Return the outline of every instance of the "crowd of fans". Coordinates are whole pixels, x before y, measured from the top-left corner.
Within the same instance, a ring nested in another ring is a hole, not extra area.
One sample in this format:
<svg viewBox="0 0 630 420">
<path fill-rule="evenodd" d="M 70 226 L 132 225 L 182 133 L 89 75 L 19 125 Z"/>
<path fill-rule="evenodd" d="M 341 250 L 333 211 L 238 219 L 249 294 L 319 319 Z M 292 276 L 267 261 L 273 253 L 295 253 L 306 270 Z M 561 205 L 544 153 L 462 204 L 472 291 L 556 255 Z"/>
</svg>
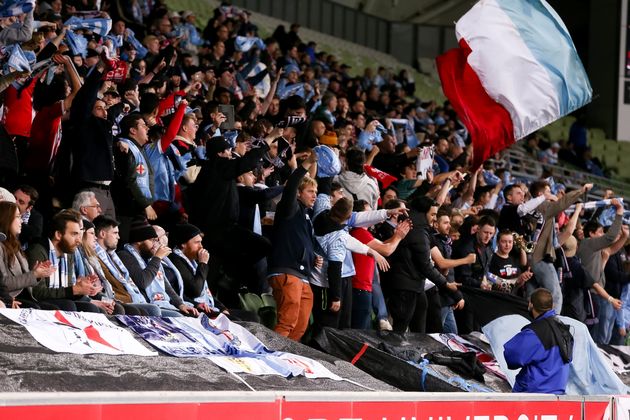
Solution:
<svg viewBox="0 0 630 420">
<path fill-rule="evenodd" d="M 139 315 L 176 316 L 225 313 L 234 319 L 255 320 L 258 315 L 238 308 L 238 292 L 273 293 L 277 306 L 277 333 L 299 341 L 310 326 L 314 333 L 324 327 L 424 332 L 468 332 L 476 327 L 473 310 L 460 289 L 467 287 L 526 298 L 538 286 L 552 291 L 555 311 L 591 324 L 597 342 L 622 342 L 630 321 L 622 308 L 630 303 L 625 248 L 629 230 L 622 224 L 623 204 L 614 198 L 608 208 L 585 212 L 579 202 L 592 184 L 571 192 L 550 180 L 516 180 L 499 157 L 478 169 L 471 168 L 471 140 L 450 104 L 414 98 L 414 81 L 405 70 L 397 74 L 383 67 L 351 77 L 348 66 L 299 36 L 299 26 L 279 27 L 270 38 L 260 39 L 248 12 L 223 3 L 202 29 L 191 11 L 170 11 L 157 1 L 114 1 L 100 11 L 92 1 L 42 0 L 26 14 L 3 10 L 0 35 L 4 60 L 0 164 L 0 230 L 6 238 L 0 247 L 0 292 L 5 306 Z M 544 154 L 549 163 L 557 163 L 558 146 L 552 143 Z M 11 59 L 20 53 L 26 64 Z"/>
</svg>

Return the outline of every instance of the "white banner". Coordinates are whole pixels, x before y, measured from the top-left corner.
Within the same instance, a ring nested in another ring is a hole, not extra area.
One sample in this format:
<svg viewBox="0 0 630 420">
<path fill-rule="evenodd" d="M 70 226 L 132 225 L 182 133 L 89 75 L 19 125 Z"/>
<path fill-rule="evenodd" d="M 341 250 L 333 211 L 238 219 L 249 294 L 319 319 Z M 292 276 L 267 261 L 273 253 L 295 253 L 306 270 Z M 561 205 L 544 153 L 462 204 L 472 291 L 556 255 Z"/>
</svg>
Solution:
<svg viewBox="0 0 630 420">
<path fill-rule="evenodd" d="M 111 323 L 104 314 L 82 312 L 48 311 L 29 309 L 0 309 L 0 314 L 25 327 L 30 334 L 42 345 L 54 351 L 78 354 L 91 354 L 95 353 L 115 355 L 120 355 L 124 354 L 146 356 L 154 356 L 158 353 L 149 350 L 137 341 L 133 337 L 128 331 Z"/>
<path fill-rule="evenodd" d="M 140 317 L 118 316 L 118 319 L 158 349 L 177 357 L 191 357 L 206 358 L 230 373 L 247 373 L 257 375 L 277 375 L 285 377 L 303 375 L 309 378 L 328 378 L 341 381 L 342 378 L 332 373 L 317 361 L 290 353 L 274 352 L 268 349 L 252 334 L 244 328 L 232 322 L 224 315 L 219 315 L 214 321 L 203 315 L 198 318 L 183 317 L 179 318 Z"/>
</svg>

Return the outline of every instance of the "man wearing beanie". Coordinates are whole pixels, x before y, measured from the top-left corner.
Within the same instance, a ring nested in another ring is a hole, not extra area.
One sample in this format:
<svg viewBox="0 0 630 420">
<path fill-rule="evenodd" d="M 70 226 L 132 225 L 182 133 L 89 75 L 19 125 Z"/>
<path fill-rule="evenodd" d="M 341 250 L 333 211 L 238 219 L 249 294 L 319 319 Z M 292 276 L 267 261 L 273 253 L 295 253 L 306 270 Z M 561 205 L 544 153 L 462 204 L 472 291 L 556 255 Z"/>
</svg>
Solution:
<svg viewBox="0 0 630 420">
<path fill-rule="evenodd" d="M 183 295 L 186 300 L 192 302 L 199 311 L 211 315 L 215 315 L 221 312 L 229 314 L 226 307 L 213 296 L 208 286 L 207 279 L 209 271 L 209 252 L 202 246 L 202 232 L 197 226 L 187 224 L 176 224 L 169 234 L 169 245 L 173 248 L 173 252 L 169 257 L 175 267 L 179 272 L 183 281 Z"/>
<path fill-rule="evenodd" d="M 171 249 L 158 243 L 158 236 L 154 228 L 144 219 L 135 219 L 130 226 L 129 241 L 118 254 L 134 282 L 142 290 L 149 302 L 160 307 L 163 316 L 170 317 L 176 317 L 182 314 L 194 316 L 198 316 L 198 311 L 186 305 L 169 283 L 161 263 L 163 259 L 171 253 Z"/>
</svg>

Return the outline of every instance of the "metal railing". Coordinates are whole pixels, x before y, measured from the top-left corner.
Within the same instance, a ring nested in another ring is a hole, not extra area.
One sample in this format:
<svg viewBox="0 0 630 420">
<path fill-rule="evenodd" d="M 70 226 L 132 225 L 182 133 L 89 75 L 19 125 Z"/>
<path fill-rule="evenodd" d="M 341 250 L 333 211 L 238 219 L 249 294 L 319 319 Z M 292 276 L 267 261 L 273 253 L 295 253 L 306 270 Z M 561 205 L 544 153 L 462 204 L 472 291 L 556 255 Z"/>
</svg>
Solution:
<svg viewBox="0 0 630 420">
<path fill-rule="evenodd" d="M 328 0 L 232 0 L 233 5 L 292 23 L 297 23 L 305 27 L 391 55 L 401 62 L 415 67 L 419 58 L 436 56 L 457 45 L 454 27 L 392 22 Z"/>
<path fill-rule="evenodd" d="M 630 184 L 617 180 L 607 178 L 591 174 L 579 169 L 575 169 L 565 164 L 552 165 L 541 162 L 531 156 L 521 147 L 517 145 L 505 150 L 502 154 L 503 159 L 507 161 L 508 167 L 513 176 L 530 180 L 540 179 L 545 172 L 550 173 L 556 182 L 564 184 L 567 188 L 574 189 L 581 187 L 584 183 L 594 183 L 594 188 L 588 194 L 588 200 L 600 200 L 605 189 L 612 189 L 617 195 L 625 198 L 630 197 Z"/>
</svg>

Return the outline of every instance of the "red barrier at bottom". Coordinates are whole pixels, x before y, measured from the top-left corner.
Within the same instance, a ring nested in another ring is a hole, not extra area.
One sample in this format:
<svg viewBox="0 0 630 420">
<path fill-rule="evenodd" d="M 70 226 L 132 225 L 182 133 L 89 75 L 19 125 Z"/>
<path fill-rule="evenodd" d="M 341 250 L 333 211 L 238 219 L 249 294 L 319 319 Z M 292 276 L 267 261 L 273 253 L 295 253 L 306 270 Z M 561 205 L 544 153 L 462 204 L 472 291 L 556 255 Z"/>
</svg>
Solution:
<svg viewBox="0 0 630 420">
<path fill-rule="evenodd" d="M 110 404 L 31 406 L 0 407 L 0 419 L 11 418 L 49 420 L 57 419 L 70 420 L 130 419 L 137 420 L 171 420 L 175 419 L 200 420 L 220 419 L 239 420 L 582 420 L 582 401 L 396 401 L 289 401 L 282 399 L 268 402 L 227 402 L 156 404 Z M 593 406 L 585 420 L 602 420 L 600 407 Z"/>
</svg>

